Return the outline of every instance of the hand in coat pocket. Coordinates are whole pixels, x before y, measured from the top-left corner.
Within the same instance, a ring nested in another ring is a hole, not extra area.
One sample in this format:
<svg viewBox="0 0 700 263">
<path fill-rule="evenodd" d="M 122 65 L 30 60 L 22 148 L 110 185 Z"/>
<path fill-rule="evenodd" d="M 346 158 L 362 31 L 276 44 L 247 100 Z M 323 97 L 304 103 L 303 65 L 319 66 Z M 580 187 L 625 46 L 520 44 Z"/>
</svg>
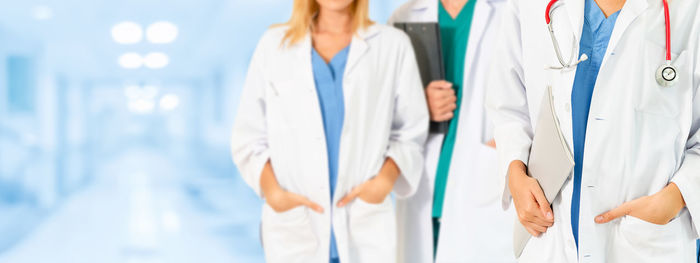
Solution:
<svg viewBox="0 0 700 263">
<path fill-rule="evenodd" d="M 323 207 L 303 196 L 284 190 L 279 184 L 275 176 L 269 160 L 264 166 L 260 180 L 262 191 L 266 202 L 275 212 L 280 213 L 285 212 L 300 206 L 305 206 L 319 213 L 323 213 Z"/>
<path fill-rule="evenodd" d="M 353 200 L 358 197 L 364 201 L 371 204 L 381 204 L 387 196 L 391 193 L 395 182 L 400 174 L 399 168 L 391 158 L 387 158 L 379 174 L 366 182 L 354 188 L 338 202 L 337 207 L 343 207 Z"/>
<path fill-rule="evenodd" d="M 595 222 L 600 224 L 609 222 L 623 216 L 628 215 L 653 224 L 664 225 L 668 223 L 679 213 L 681 209 L 685 207 L 685 203 L 679 189 L 674 182 L 670 184 L 654 195 L 646 196 L 624 203 L 616 208 L 600 215 L 595 218 Z"/>
</svg>

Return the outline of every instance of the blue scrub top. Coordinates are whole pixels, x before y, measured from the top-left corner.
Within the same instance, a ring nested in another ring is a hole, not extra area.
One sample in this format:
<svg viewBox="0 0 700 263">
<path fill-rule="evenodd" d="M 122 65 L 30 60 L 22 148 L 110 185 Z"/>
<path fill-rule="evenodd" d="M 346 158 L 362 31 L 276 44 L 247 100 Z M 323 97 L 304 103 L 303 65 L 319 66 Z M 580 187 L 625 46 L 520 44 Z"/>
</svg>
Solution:
<svg viewBox="0 0 700 263">
<path fill-rule="evenodd" d="M 574 168 L 574 185 L 571 208 L 571 227 L 578 248 L 578 233 L 581 183 L 584 152 L 585 139 L 590 106 L 594 88 L 601 65 L 607 49 L 608 45 L 619 11 L 611 15 L 606 19 L 604 14 L 597 4 L 594 0 L 585 0 L 584 23 L 580 44 L 580 50 L 579 57 L 585 53 L 589 59 L 577 65 L 575 78 L 571 95 L 573 139 L 575 167 Z"/>
<path fill-rule="evenodd" d="M 312 65 L 315 84 L 321 109 L 327 148 L 331 202 L 332 202 L 337 180 L 340 140 L 344 119 L 345 108 L 344 107 L 343 82 L 343 77 L 349 51 L 349 46 L 336 54 L 328 64 L 324 60 L 315 49 L 312 49 Z M 331 228 L 330 262 L 337 262 L 338 256 L 334 233 Z"/>
</svg>

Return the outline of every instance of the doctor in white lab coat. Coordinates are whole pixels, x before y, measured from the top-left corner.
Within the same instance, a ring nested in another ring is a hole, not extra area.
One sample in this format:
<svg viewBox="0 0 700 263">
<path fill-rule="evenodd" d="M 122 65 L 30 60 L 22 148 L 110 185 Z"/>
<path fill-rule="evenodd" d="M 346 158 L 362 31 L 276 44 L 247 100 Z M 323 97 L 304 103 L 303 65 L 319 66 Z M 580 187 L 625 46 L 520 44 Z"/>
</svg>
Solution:
<svg viewBox="0 0 700 263">
<path fill-rule="evenodd" d="M 387 197 L 392 190 L 398 198 L 411 196 L 417 189 L 423 166 L 423 146 L 427 136 L 429 117 L 414 54 L 408 38 L 403 32 L 388 26 L 375 24 L 368 20 L 367 0 L 330 1 L 326 0 L 296 1 L 292 17 L 287 24 L 269 29 L 261 39 L 252 58 L 232 134 L 232 155 L 245 182 L 266 201 L 262 215 L 261 236 L 267 262 L 325 263 L 329 262 L 396 262 L 396 225 L 392 199 Z M 340 130 L 337 169 L 330 169 L 331 154 L 327 121 L 336 122 L 341 118 L 345 119 Z M 324 73 L 337 69 L 335 78 L 342 76 L 339 86 L 319 86 L 318 66 L 329 67 Z M 319 97 L 322 92 L 340 97 L 340 101 Z M 339 108 L 345 113 L 334 119 L 327 119 L 325 114 L 337 114 Z M 332 170 L 337 172 L 335 187 L 331 185 Z M 339 61 L 344 61 L 344 67 L 336 67 Z M 337 55 L 347 59 L 336 60 Z"/>
<path fill-rule="evenodd" d="M 696 0 L 670 0 L 670 21 L 672 64 L 678 71 L 678 82 L 672 87 L 662 87 L 655 78 L 656 71 L 665 61 L 664 9 L 661 0 L 596 1 L 603 10 L 614 10 L 616 3 L 621 8 L 602 61 L 590 102 L 583 161 L 575 164 L 582 167 L 578 236 L 578 249 L 574 239 L 571 222 L 573 183 L 572 174 L 551 206 L 551 212 L 536 182 L 525 174 L 534 128 L 545 89 L 550 85 L 553 89 L 554 108 L 568 147 L 573 150 L 572 111 L 572 89 L 579 65 L 567 70 L 549 70 L 544 67 L 559 66 L 545 21 L 546 0 L 508 0 L 500 32 L 506 38 L 499 42 L 489 88 L 488 107 L 494 120 L 504 204 L 508 206 L 512 198 L 521 222 L 537 237 L 530 239 L 518 261 L 526 262 L 695 262 L 695 241 L 700 228 L 700 65 L 700 2 Z M 584 0 L 560 0 L 552 14 L 554 31 L 565 59 L 571 54 L 578 54 L 584 22 Z M 553 224 L 546 223 L 548 217 L 553 219 Z"/>
<path fill-rule="evenodd" d="M 499 179 L 497 174 L 496 151 L 489 143 L 493 138 L 491 126 L 486 116 L 484 106 L 488 65 L 493 62 L 493 48 L 501 35 L 497 29 L 499 18 L 506 0 L 468 0 L 476 1 L 466 51 L 462 87 L 463 93 L 459 115 L 456 139 L 448 176 L 435 258 L 435 262 L 515 262 L 512 252 L 512 215 L 501 210 L 500 200 Z M 444 139 L 444 133 L 431 133 L 426 144 L 426 165 L 418 193 L 409 199 L 397 201 L 397 212 L 399 227 L 399 262 L 433 262 L 433 233 L 431 219 L 437 165 Z M 439 0 L 413 0 L 401 6 L 390 19 L 389 24 L 397 22 L 438 22 Z M 445 96 L 445 94 L 427 92 L 426 96 Z M 453 114 L 439 120 L 449 120 Z M 435 117 L 437 109 L 430 114 Z M 446 95 L 455 97 L 453 92 Z"/>
</svg>

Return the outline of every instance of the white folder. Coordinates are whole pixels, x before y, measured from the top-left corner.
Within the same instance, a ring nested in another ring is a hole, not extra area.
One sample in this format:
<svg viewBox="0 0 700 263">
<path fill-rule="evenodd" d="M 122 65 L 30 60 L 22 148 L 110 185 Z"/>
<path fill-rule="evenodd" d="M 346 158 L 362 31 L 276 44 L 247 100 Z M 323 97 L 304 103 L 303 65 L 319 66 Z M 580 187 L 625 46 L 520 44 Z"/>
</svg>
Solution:
<svg viewBox="0 0 700 263">
<path fill-rule="evenodd" d="M 555 110 L 552 92 L 552 87 L 548 86 L 543 98 L 541 107 L 530 152 L 528 166 L 527 164 L 528 175 L 536 179 L 540 185 L 550 205 L 558 194 L 574 168 L 574 161 L 572 153 L 561 130 Z M 520 257 L 531 236 L 520 222 L 516 219 L 514 231 L 514 252 L 516 257 Z"/>
</svg>

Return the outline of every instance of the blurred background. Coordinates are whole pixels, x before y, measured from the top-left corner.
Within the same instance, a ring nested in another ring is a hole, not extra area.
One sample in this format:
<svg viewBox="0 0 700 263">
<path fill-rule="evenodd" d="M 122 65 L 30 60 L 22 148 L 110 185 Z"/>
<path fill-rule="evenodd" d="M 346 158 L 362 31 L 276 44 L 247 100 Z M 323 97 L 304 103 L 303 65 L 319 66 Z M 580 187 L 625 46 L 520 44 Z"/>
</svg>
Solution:
<svg viewBox="0 0 700 263">
<path fill-rule="evenodd" d="M 0 0 L 0 263 L 161 262 L 263 262 L 258 235 L 261 202 L 239 177 L 228 150 L 229 137 L 248 63 L 258 39 L 269 25 L 286 21 L 290 14 L 292 0 L 174 0 L 125 0 L 117 1 L 95 0 Z M 373 0 L 370 13 L 375 21 L 383 23 L 404 0 Z"/>
</svg>

